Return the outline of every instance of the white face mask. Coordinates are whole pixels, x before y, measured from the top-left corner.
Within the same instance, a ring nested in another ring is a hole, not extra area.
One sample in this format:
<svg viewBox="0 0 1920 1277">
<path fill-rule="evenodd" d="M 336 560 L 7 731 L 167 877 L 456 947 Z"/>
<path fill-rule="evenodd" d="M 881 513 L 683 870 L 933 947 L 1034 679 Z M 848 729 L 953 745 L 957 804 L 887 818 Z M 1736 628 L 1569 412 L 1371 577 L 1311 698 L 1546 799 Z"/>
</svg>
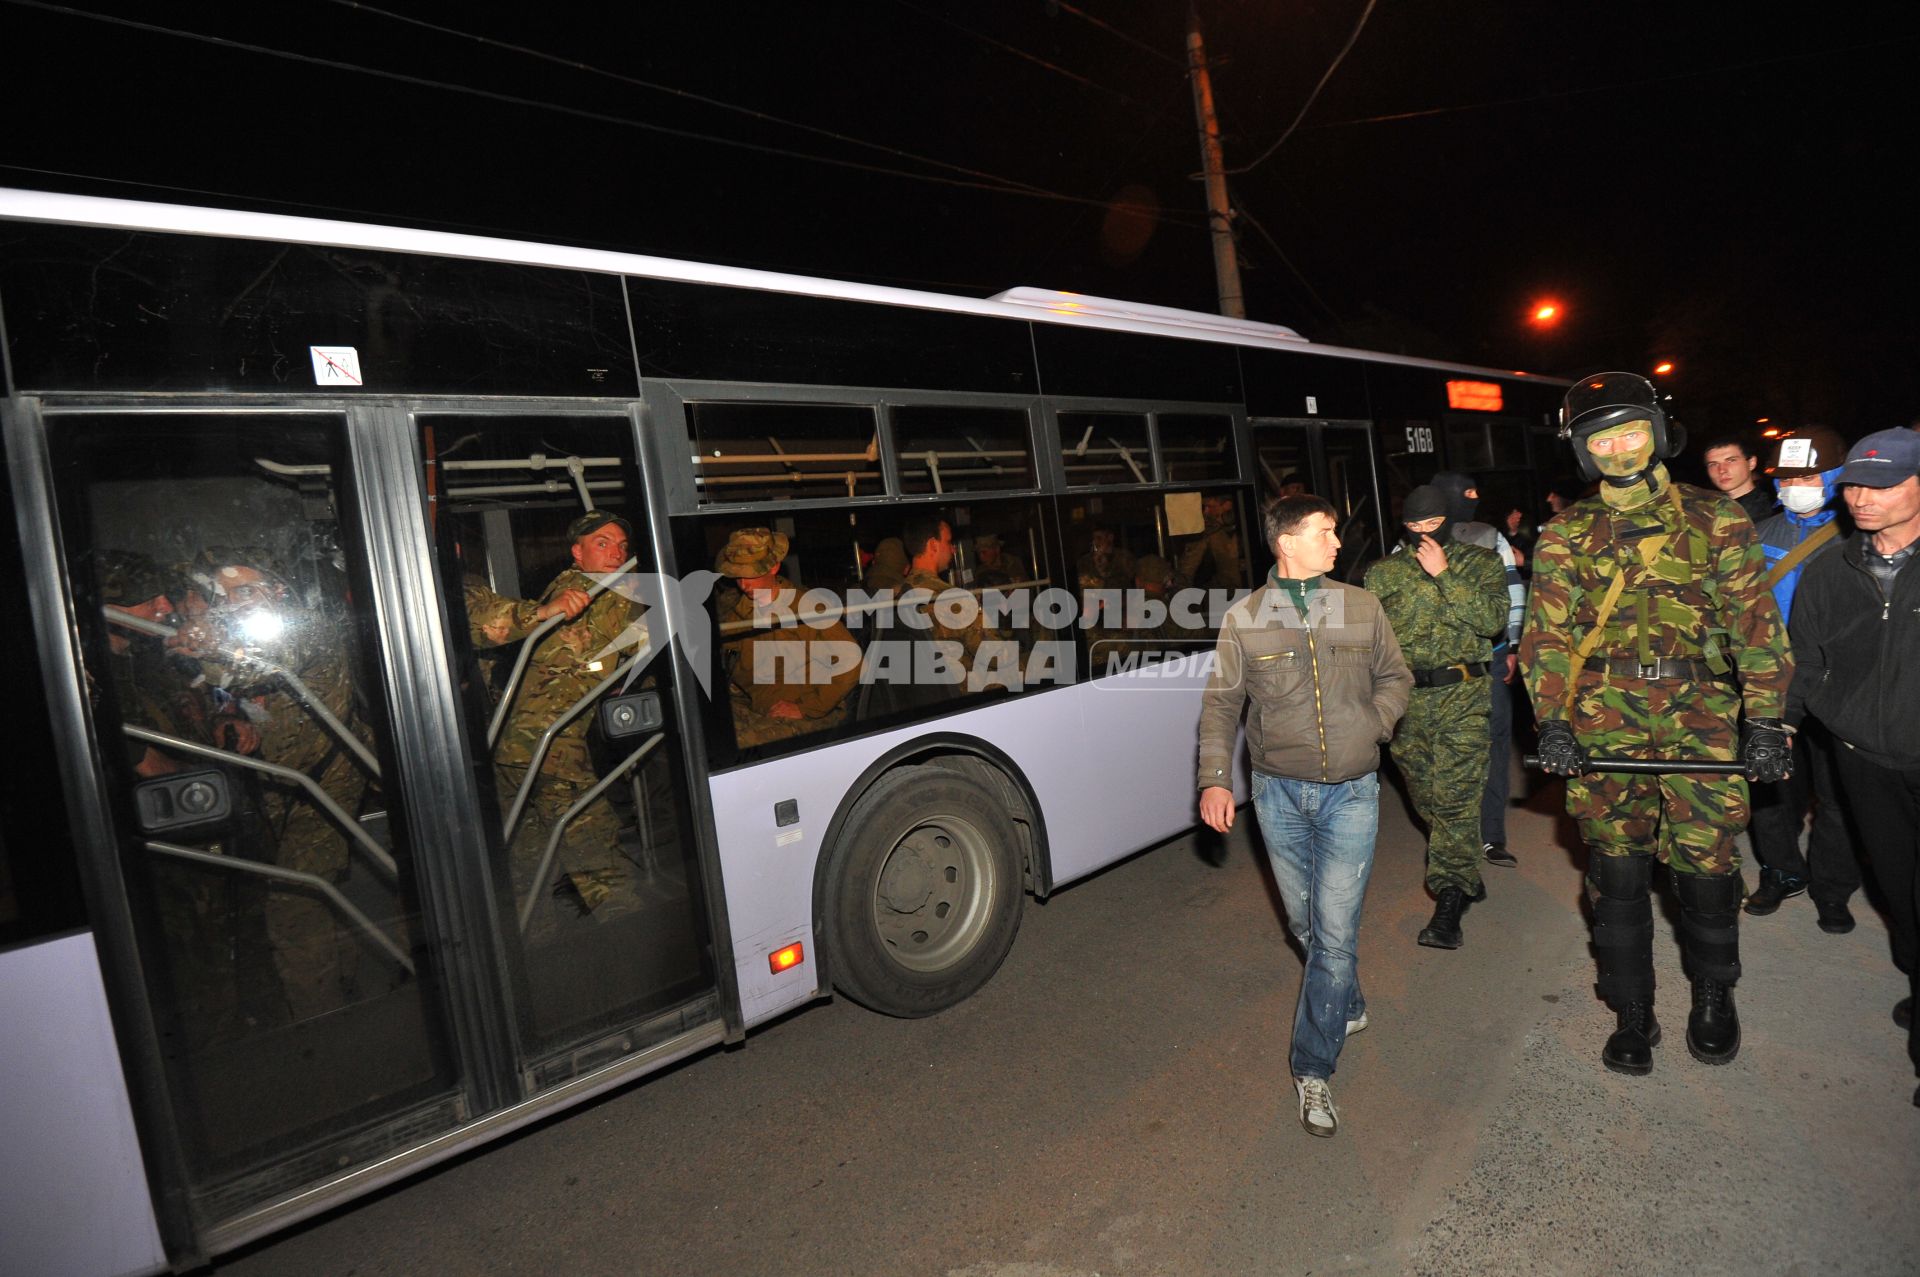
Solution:
<svg viewBox="0 0 1920 1277">
<path fill-rule="evenodd" d="M 1789 486 L 1781 485 L 1779 489 L 1780 498 L 1784 507 L 1790 511 L 1804 515 L 1811 514 L 1821 509 L 1826 503 L 1826 495 L 1823 486 Z"/>
</svg>

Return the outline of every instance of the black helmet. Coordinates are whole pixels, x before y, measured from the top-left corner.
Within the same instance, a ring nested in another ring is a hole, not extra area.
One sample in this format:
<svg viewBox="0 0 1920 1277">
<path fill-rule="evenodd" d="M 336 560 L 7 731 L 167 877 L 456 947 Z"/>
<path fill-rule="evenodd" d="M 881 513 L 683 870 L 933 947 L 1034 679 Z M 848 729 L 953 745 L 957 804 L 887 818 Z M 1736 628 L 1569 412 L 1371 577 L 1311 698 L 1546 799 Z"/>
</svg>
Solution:
<svg viewBox="0 0 1920 1277">
<path fill-rule="evenodd" d="M 1663 460 L 1677 455 L 1684 445 L 1685 435 L 1678 422 L 1670 421 L 1661 397 L 1649 380 L 1637 374 L 1622 372 L 1602 372 L 1585 377 L 1570 388 L 1561 404 L 1560 435 L 1572 443 L 1583 476 L 1590 481 L 1605 477 L 1608 482 L 1624 486 L 1640 480 L 1640 474 L 1625 479 L 1602 475 L 1584 443 L 1593 434 L 1633 421 L 1645 420 L 1651 423 L 1654 459 Z"/>
</svg>

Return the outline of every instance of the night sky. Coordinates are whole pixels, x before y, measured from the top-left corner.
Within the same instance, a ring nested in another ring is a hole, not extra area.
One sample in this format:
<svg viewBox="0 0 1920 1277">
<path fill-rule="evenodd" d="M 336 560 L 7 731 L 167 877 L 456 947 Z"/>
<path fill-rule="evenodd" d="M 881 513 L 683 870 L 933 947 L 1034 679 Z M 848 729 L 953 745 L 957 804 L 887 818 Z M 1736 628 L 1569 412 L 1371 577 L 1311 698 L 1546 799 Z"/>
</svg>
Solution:
<svg viewBox="0 0 1920 1277">
<path fill-rule="evenodd" d="M 980 296 L 1025 283 L 1205 310 L 1216 305 L 1184 44 L 1184 3 L 880 0 L 867 3 L 484 6 L 445 4 L 46 4 L 1 0 L 0 182 L 498 233 Z M 1562 374 L 1675 360 L 1670 386 L 1696 433 L 1752 421 L 1827 422 L 1854 435 L 1920 414 L 1920 265 L 1906 191 L 1920 142 L 1911 71 L 1920 43 L 1920 6 L 1776 6 L 1378 0 L 1347 56 L 1281 149 L 1232 179 L 1250 315 L 1325 340 Z M 1252 162 L 1285 132 L 1358 23 L 1367 0 L 1205 0 L 1200 6 L 1231 169 Z M 1561 330 L 1542 335 L 1525 322 L 1532 302 L 1550 294 L 1568 307 Z M 255 47 L 224 47 L 154 26 Z"/>
</svg>

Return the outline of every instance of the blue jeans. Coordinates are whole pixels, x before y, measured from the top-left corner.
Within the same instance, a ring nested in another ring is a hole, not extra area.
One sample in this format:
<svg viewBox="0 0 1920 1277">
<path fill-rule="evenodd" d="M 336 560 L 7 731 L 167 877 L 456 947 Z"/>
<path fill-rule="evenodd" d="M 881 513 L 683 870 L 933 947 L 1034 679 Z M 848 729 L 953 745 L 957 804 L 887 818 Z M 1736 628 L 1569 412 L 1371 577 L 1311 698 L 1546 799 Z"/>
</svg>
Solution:
<svg viewBox="0 0 1920 1277">
<path fill-rule="evenodd" d="M 1511 759 L 1514 685 L 1504 683 L 1500 676 L 1505 670 L 1505 651 L 1494 654 L 1489 725 L 1490 751 L 1488 777 L 1483 792 L 1480 810 L 1481 837 L 1483 842 L 1504 845 L 1506 841 L 1506 820 L 1511 788 Z"/>
<path fill-rule="evenodd" d="M 1373 863 L 1378 822 L 1380 782 L 1376 772 L 1334 785 L 1255 774 L 1252 778 L 1253 804 L 1284 904 L 1288 927 L 1305 949 L 1306 963 L 1294 1021 L 1290 1062 L 1292 1076 L 1331 1078 L 1345 1040 L 1347 1020 L 1359 1018 L 1366 1008 L 1357 975 L 1357 940 L 1363 899 Z"/>
</svg>

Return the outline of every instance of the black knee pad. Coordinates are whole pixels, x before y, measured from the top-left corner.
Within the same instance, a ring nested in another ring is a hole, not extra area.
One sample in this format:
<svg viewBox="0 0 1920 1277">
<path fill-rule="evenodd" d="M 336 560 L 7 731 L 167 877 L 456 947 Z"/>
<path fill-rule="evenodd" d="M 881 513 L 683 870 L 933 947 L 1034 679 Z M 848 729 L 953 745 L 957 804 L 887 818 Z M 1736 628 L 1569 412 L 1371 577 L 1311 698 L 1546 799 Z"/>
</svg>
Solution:
<svg viewBox="0 0 1920 1277">
<path fill-rule="evenodd" d="M 1691 979 L 1707 979 L 1730 985 L 1737 981 L 1741 972 L 1738 944 L 1738 923 L 1742 884 L 1738 875 L 1699 875 L 1675 874 L 1675 888 L 1681 904 L 1681 934 L 1684 964 Z"/>
<path fill-rule="evenodd" d="M 1592 897 L 1597 905 L 1601 900 L 1630 901 L 1648 897 L 1650 888 L 1652 856 L 1645 854 L 1605 855 L 1594 852 L 1590 857 L 1587 877 Z"/>
</svg>

